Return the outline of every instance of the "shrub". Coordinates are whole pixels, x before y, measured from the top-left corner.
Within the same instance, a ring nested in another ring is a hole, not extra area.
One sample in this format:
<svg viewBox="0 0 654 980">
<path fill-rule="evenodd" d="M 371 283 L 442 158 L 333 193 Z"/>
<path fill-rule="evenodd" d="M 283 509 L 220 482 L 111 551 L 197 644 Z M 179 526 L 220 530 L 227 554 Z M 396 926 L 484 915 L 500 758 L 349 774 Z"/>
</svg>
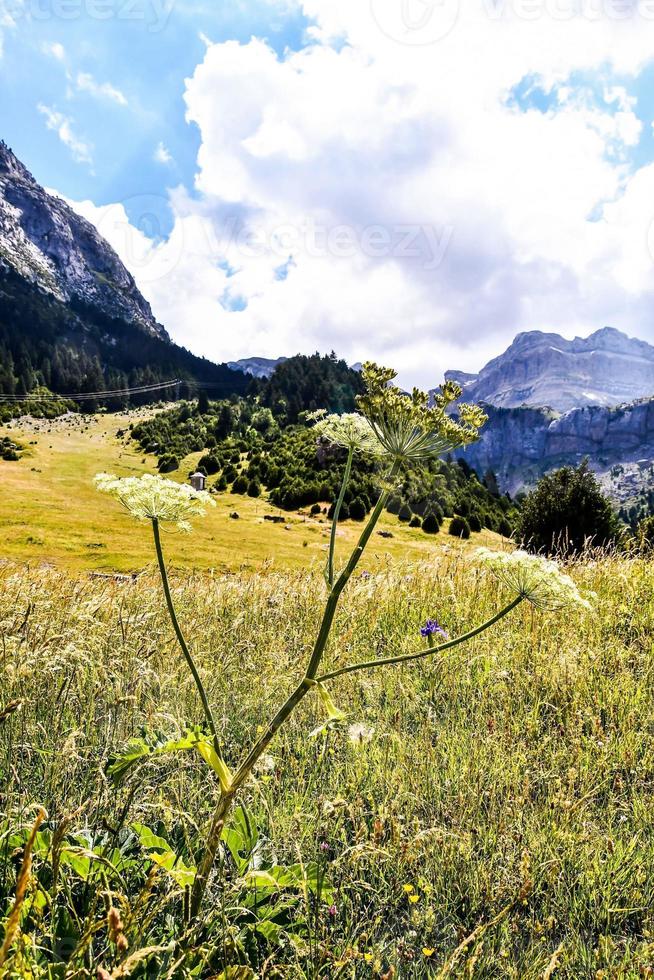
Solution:
<svg viewBox="0 0 654 980">
<path fill-rule="evenodd" d="M 159 459 L 158 468 L 161 473 L 168 473 L 178 469 L 179 467 L 179 461 L 177 457 L 171 454 L 166 454 Z"/>
<path fill-rule="evenodd" d="M 207 475 L 213 475 L 220 471 L 221 466 L 217 457 L 213 454 L 205 454 L 199 459 L 198 469 L 202 470 Z"/>
<path fill-rule="evenodd" d="M 411 519 L 409 523 L 409 527 L 420 527 L 422 523 L 421 519 L 416 513 Z"/>
<path fill-rule="evenodd" d="M 312 515 L 316 515 L 320 513 L 321 513 L 321 508 L 320 504 L 316 503 L 315 503 L 311 506 L 310 510 L 310 514 Z"/>
<path fill-rule="evenodd" d="M 221 491 L 226 491 L 228 484 L 224 474 L 222 474 L 215 483 L 214 486 L 216 490 Z"/>
<path fill-rule="evenodd" d="M 350 515 L 349 508 L 347 504 L 343 502 L 339 515 L 339 521 L 344 521 L 349 519 Z M 335 508 L 335 504 L 332 504 L 329 509 L 328 514 L 329 519 L 333 519 Z"/>
<path fill-rule="evenodd" d="M 613 512 L 610 502 L 604 495 L 597 480 L 588 468 L 588 463 L 585 459 L 578 468 L 564 467 L 541 478 L 533 491 L 527 495 L 519 516 L 517 531 L 522 545 L 532 551 L 553 554 L 569 555 L 582 550 L 587 542 L 600 547 L 618 541 L 622 534 L 618 518 Z"/>
<path fill-rule="evenodd" d="M 468 522 L 471 532 L 480 532 L 482 529 L 482 522 L 478 513 L 474 512 L 469 515 Z"/>
<path fill-rule="evenodd" d="M 425 533 L 430 534 L 438 533 L 439 529 L 439 523 L 436 515 L 432 512 L 427 514 L 422 522 L 422 529 Z"/>
<path fill-rule="evenodd" d="M 259 483 L 256 479 L 251 479 L 247 485 L 247 492 L 248 496 L 255 498 L 260 496 L 261 492 L 261 487 Z"/>
<path fill-rule="evenodd" d="M 349 510 L 350 518 L 357 521 L 361 521 L 364 520 L 367 511 L 364 503 L 360 497 L 356 497 L 349 506 Z"/>
<path fill-rule="evenodd" d="M 399 520 L 403 522 L 409 522 L 412 516 L 412 512 L 408 504 L 404 503 L 401 507 L 399 511 L 398 516 Z"/>
<path fill-rule="evenodd" d="M 401 498 L 397 495 L 392 495 L 389 500 L 386 508 L 389 513 L 394 514 L 398 514 L 402 506 L 402 502 Z"/>
<path fill-rule="evenodd" d="M 466 518 L 462 516 L 454 516 L 451 521 L 448 532 L 450 535 L 465 539 L 470 538 L 470 527 Z"/>
<path fill-rule="evenodd" d="M 512 528 L 510 524 L 506 518 L 503 518 L 500 522 L 498 528 L 498 533 L 504 537 L 511 537 L 512 533 Z"/>
<path fill-rule="evenodd" d="M 249 483 L 248 479 L 243 475 L 236 477 L 233 483 L 231 492 L 237 494 L 244 494 L 248 491 Z"/>
<path fill-rule="evenodd" d="M 231 483 L 238 478 L 238 472 L 235 466 L 230 464 L 224 469 L 224 477 L 227 483 Z"/>
</svg>

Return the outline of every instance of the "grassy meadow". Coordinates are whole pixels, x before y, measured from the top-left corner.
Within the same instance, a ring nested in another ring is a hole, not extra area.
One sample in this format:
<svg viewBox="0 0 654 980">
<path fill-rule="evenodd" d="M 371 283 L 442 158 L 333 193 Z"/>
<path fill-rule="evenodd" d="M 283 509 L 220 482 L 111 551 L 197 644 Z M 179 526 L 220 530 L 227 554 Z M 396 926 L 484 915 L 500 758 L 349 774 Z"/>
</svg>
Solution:
<svg viewBox="0 0 654 980">
<path fill-rule="evenodd" d="M 134 421 L 152 414 L 152 408 L 115 415 L 67 416 L 57 420 L 20 420 L 7 427 L 0 427 L 0 437 L 7 434 L 27 448 L 19 462 L 0 461 L 0 536 L 3 542 L 0 555 L 5 558 L 51 563 L 72 571 L 87 570 L 128 572 L 141 571 L 153 561 L 149 535 L 138 534 L 119 508 L 106 507 L 93 486 L 93 475 L 104 470 L 126 477 L 156 471 L 156 458 L 139 453 L 137 444 L 127 435 L 117 439 L 116 433 Z M 168 534 L 165 545 L 172 564 L 200 569 L 233 570 L 275 567 L 290 569 L 324 564 L 330 525 L 324 516 L 320 520 L 303 513 L 280 511 L 265 501 L 227 492 L 215 496 L 216 504 L 204 521 L 202 535 Z M 427 536 L 418 528 L 409 528 L 387 513 L 378 526 L 394 535 L 385 539 L 376 534 L 366 554 L 366 566 L 373 568 L 398 560 L 425 560 L 445 545 L 457 548 L 466 546 L 446 534 L 447 520 L 437 536 Z M 353 547 L 362 525 L 349 520 L 338 527 L 339 542 L 344 549 Z M 197 464 L 201 452 L 186 457 L 170 478 L 183 481 Z M 473 544 L 501 543 L 501 537 L 485 530 L 472 536 Z M 279 525 L 264 520 L 264 515 L 282 515 L 285 521 Z M 239 520 L 229 517 L 236 511 Z"/>
<path fill-rule="evenodd" d="M 593 609 L 540 613 L 526 602 L 470 643 L 413 663 L 341 676 L 327 685 L 343 721 L 327 727 L 320 698 L 310 693 L 268 747 L 229 817 L 200 921 L 188 915 L 190 888 L 219 791 L 218 779 L 194 750 L 157 754 L 165 743 L 182 740 L 203 719 L 197 693 L 178 648 L 153 563 L 152 534 L 90 485 L 98 469 L 134 474 L 152 471 L 152 464 L 115 436 L 120 416 L 9 429 L 30 451 L 18 463 L 1 463 L 0 523 L 3 536 L 0 595 L 0 977 L 54 980 L 325 978 L 392 980 L 432 977 L 598 980 L 654 976 L 654 660 L 654 564 L 640 557 L 589 555 L 568 569 L 581 589 L 597 593 Z M 322 574 L 327 526 L 300 514 L 288 515 L 287 526 L 264 523 L 265 501 L 224 494 L 191 535 L 165 534 L 173 598 L 215 715 L 227 763 L 232 767 L 301 679 L 327 596 Z M 461 545 L 442 532 L 432 539 L 386 515 L 382 524 L 394 538 L 377 538 L 341 597 L 323 669 L 423 649 L 419 627 L 432 616 L 454 637 L 489 618 L 512 596 L 471 559 L 471 544 L 503 544 L 488 531 Z M 151 753 L 117 779 L 112 763 L 138 739 Z M 338 537 L 338 557 L 346 555 L 360 526 L 347 521 Z M 91 577 L 88 571 L 144 571 L 138 578 Z"/>
</svg>

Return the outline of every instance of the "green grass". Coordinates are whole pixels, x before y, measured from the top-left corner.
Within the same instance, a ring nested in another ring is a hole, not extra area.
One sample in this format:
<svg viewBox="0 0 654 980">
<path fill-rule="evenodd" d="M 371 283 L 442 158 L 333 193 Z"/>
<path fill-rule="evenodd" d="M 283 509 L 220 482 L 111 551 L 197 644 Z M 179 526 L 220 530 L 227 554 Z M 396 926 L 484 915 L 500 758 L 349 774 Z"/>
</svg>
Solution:
<svg viewBox="0 0 654 980">
<path fill-rule="evenodd" d="M 104 470 L 123 476 L 155 471 L 155 458 L 139 453 L 131 438 L 116 439 L 116 432 L 133 420 L 152 414 L 146 409 L 126 415 L 70 416 L 60 420 L 29 422 L 22 420 L 0 430 L 0 435 L 10 435 L 28 447 L 28 452 L 19 462 L 0 461 L 0 532 L 3 542 L 0 554 L 4 558 L 51 563 L 73 571 L 88 570 L 129 572 L 140 571 L 153 561 L 148 535 L 138 533 L 118 507 L 107 507 L 93 487 L 93 475 Z M 211 510 L 203 524 L 203 535 L 168 535 L 167 552 L 174 565 L 203 569 L 232 570 L 274 567 L 285 569 L 324 564 L 329 528 L 326 517 L 319 521 L 305 514 L 280 512 L 265 501 L 227 492 L 216 496 L 217 507 Z M 396 517 L 387 514 L 379 526 L 394 535 L 390 540 L 375 535 L 366 555 L 366 567 L 382 567 L 389 561 L 427 559 L 445 546 L 459 548 L 466 545 L 447 535 L 447 521 L 437 537 L 399 523 Z M 340 548 L 352 548 L 362 526 L 350 520 L 338 528 Z M 197 466 L 200 452 L 186 458 L 171 477 L 182 481 Z M 473 544 L 490 544 L 501 541 L 498 535 L 485 531 L 472 537 Z M 276 525 L 263 520 L 265 514 L 284 514 L 285 523 Z M 238 521 L 229 517 L 234 511 L 240 515 Z"/>
<path fill-rule="evenodd" d="M 654 968 L 654 722 L 653 695 L 654 565 L 612 557 L 579 563 L 571 572 L 580 585 L 599 594 L 594 613 L 537 614 L 525 603 L 485 635 L 439 660 L 341 678 L 329 686 L 335 701 L 348 715 L 344 729 L 310 736 L 322 720 L 317 699 L 307 699 L 273 743 L 266 764 L 243 796 L 262 837 L 256 860 L 309 869 L 314 861 L 334 891 L 324 902 L 301 890 L 288 898 L 281 933 L 266 941 L 239 912 L 250 893 L 228 853 L 213 883 L 203 933 L 184 940 L 198 967 L 194 973 L 157 951 L 134 967 L 131 977 L 218 977 L 226 963 L 241 964 L 240 977 L 434 977 L 455 956 L 448 976 L 475 978 L 631 978 L 651 976 Z M 171 840 L 187 862 L 210 814 L 216 788 L 197 758 L 187 754 L 151 760 L 122 789 L 114 790 L 103 773 L 109 754 L 145 727 L 172 738 L 201 713 L 171 633 L 156 577 L 145 576 L 134 582 L 81 579 L 61 571 L 7 564 L 0 577 L 1 700 L 21 699 L 23 708 L 0 723 L 0 800 L 7 827 L 29 827 L 37 803 L 47 808 L 51 827 L 84 834 L 89 853 L 117 825 L 146 824 Z M 272 570 L 262 573 L 178 572 L 173 591 L 219 721 L 230 763 L 238 757 L 302 673 L 325 596 L 319 573 Z M 488 617 L 505 597 L 498 585 L 471 567 L 460 552 L 438 552 L 423 564 L 409 563 L 353 580 L 345 595 L 325 667 L 415 649 L 420 622 L 436 615 L 453 636 Z M 92 977 L 121 960 L 103 929 L 107 903 L 121 907 L 131 952 L 168 943 L 181 930 L 181 891 L 163 871 L 146 886 L 127 862 L 118 877 L 101 861 L 83 887 L 71 867 L 62 867 L 54 900 L 45 854 L 35 858 L 32 894 L 51 896 L 31 906 L 9 976 L 65 976 L 32 971 L 34 941 L 47 950 L 56 912 L 59 931 L 90 937 L 66 977 Z M 148 528 L 123 531 L 110 501 L 88 497 L 95 523 L 130 545 L 132 555 L 148 555 Z M 8 906 L 19 863 L 0 822 L 0 872 L 0 900 Z M 352 743 L 346 725 L 359 722 L 373 730 L 369 742 Z M 200 529 L 187 546 L 205 555 Z M 123 456 L 124 472 L 138 462 Z M 80 473 L 66 477 L 81 487 Z"/>
</svg>

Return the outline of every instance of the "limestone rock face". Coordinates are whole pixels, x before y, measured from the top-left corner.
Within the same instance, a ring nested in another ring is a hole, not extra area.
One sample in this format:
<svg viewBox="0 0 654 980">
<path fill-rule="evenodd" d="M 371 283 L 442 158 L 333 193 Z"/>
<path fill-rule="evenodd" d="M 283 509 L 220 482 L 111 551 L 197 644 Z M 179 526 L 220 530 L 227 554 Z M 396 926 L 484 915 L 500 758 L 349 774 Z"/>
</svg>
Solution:
<svg viewBox="0 0 654 980">
<path fill-rule="evenodd" d="M 544 408 L 499 408 L 489 405 L 485 406 L 489 419 L 478 442 L 457 454 L 481 473 L 491 468 L 496 474 L 501 488 L 513 493 L 525 485 L 533 484 L 543 473 L 564 465 L 577 465 L 584 457 L 588 457 L 591 467 L 601 475 L 626 464 L 637 464 L 642 471 L 644 463 L 654 461 L 654 397 L 615 407 L 587 406 L 562 413 Z M 618 485 L 611 489 L 617 499 L 624 498 Z"/>
<path fill-rule="evenodd" d="M 557 334 L 538 331 L 519 333 L 504 353 L 488 362 L 477 375 L 456 371 L 446 371 L 446 377 L 456 381 L 463 387 L 466 400 L 481 401 L 499 407 L 546 406 L 561 412 L 587 405 L 617 405 L 640 398 L 654 396 L 654 346 L 640 340 L 634 339 L 611 327 L 604 327 L 587 337 L 566 340 Z"/>
<path fill-rule="evenodd" d="M 72 210 L 63 200 L 46 192 L 4 143 L 0 141 L 0 268 L 7 267 L 62 302 L 79 301 L 97 309 L 107 316 L 125 321 L 164 341 L 170 340 L 164 328 L 155 320 L 150 306 L 140 293 L 133 278 L 114 251 L 91 224 Z"/>
</svg>

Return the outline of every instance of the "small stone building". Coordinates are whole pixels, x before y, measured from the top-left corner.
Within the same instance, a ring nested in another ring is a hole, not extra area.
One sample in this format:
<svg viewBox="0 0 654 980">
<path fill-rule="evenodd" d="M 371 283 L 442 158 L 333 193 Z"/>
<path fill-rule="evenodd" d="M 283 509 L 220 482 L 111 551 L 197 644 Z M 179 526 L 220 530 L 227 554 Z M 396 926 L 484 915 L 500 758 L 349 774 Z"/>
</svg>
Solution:
<svg viewBox="0 0 654 980">
<path fill-rule="evenodd" d="M 205 489 L 206 477 L 203 473 L 199 471 L 191 475 L 190 482 L 194 490 L 202 491 Z"/>
</svg>

